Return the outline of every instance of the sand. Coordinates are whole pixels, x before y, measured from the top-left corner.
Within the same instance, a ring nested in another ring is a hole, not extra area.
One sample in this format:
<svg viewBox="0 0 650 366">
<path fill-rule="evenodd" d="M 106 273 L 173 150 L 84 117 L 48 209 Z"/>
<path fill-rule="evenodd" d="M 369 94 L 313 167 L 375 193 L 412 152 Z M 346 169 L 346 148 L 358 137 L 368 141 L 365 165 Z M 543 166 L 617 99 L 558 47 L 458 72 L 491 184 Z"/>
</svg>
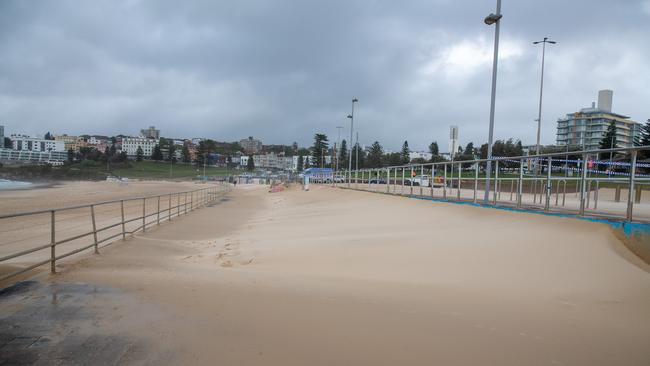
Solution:
<svg viewBox="0 0 650 366">
<path fill-rule="evenodd" d="M 0 216 L 18 213 L 84 205 L 101 202 L 190 191 L 212 186 L 216 183 L 200 184 L 188 182 L 141 181 L 132 180 L 128 184 L 109 182 L 66 182 L 25 190 L 0 190 Z M 0 257 L 50 243 L 51 217 L 49 211 L 41 214 L 12 218 L 0 219 Z M 57 211 L 55 221 L 57 241 L 92 232 L 91 212 L 89 206 L 76 209 Z M 0 263 L 0 276 L 49 258 L 49 250 L 45 249 L 31 254 Z M 120 202 L 95 206 L 96 224 L 97 229 L 120 222 L 121 216 Z M 75 250 L 91 243 L 93 238 L 89 236 L 57 246 L 57 255 Z M 125 219 L 129 219 L 142 215 L 142 200 L 124 202 Z M 175 195 L 162 197 L 160 204 L 161 211 L 182 204 L 184 209 L 186 195 Z M 146 199 L 145 210 L 148 215 L 158 211 L 158 197 Z M 122 227 L 118 226 L 99 233 L 98 241 L 120 232 Z M 139 220 L 126 224 L 126 230 L 132 230 L 143 223 Z M 192 204 L 192 195 L 187 195 L 187 202 Z M 148 217 L 147 222 L 156 221 L 157 217 Z M 162 212 L 163 217 L 169 212 Z"/>
<path fill-rule="evenodd" d="M 145 351 L 137 363 L 230 365 L 650 365 L 650 269 L 626 250 L 605 225 L 569 219 L 441 203 L 315 186 L 308 193 L 295 188 L 271 194 L 265 186 L 238 186 L 224 201 L 105 249 L 101 253 L 65 266 L 60 274 L 40 277 L 43 282 L 54 281 L 58 284 L 87 284 L 120 292 L 121 302 L 108 306 L 106 300 L 91 302 L 93 324 L 84 331 L 138 340 Z"/>
</svg>

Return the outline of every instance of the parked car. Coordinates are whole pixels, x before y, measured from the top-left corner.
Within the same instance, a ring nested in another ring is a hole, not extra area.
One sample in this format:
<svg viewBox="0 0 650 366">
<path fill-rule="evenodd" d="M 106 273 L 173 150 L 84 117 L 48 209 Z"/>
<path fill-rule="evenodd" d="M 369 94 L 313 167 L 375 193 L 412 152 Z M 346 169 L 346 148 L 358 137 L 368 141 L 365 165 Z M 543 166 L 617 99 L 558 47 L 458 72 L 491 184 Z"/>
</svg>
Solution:
<svg viewBox="0 0 650 366">
<path fill-rule="evenodd" d="M 431 185 L 430 178 L 427 176 L 421 175 L 410 178 L 405 178 L 404 183 L 404 185 L 409 186 L 413 185 L 414 186 L 423 186 L 430 187 Z"/>
<path fill-rule="evenodd" d="M 369 179 L 368 183 L 371 184 L 386 184 L 386 182 L 385 178 L 381 177 L 373 177 Z"/>
<path fill-rule="evenodd" d="M 333 177 L 333 179 L 331 177 L 326 178 L 325 181 L 327 183 L 332 183 L 332 179 L 335 183 L 342 183 L 346 182 L 346 177 L 339 175 L 337 175 Z"/>
</svg>

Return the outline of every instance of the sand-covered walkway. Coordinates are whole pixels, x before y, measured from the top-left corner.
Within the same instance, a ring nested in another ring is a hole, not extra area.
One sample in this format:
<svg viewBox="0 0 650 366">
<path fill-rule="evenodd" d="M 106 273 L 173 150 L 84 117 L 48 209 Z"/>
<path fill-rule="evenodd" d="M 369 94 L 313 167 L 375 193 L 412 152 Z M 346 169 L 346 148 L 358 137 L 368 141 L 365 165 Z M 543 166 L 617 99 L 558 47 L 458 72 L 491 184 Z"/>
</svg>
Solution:
<svg viewBox="0 0 650 366">
<path fill-rule="evenodd" d="M 575 220 L 449 204 L 322 187 L 303 192 L 297 188 L 271 194 L 262 186 L 238 186 L 223 202 L 182 217 L 65 268 L 42 284 L 56 283 L 57 288 L 92 285 L 97 291 L 73 296 L 86 320 L 74 324 L 76 334 L 112 339 L 124 350 L 117 363 L 132 364 L 292 365 L 650 365 L 650 270 L 625 249 L 605 225 Z M 0 310 L 21 314 L 18 304 L 9 310 L 0 301 Z M 63 306 L 65 299 L 57 298 L 57 306 Z"/>
</svg>

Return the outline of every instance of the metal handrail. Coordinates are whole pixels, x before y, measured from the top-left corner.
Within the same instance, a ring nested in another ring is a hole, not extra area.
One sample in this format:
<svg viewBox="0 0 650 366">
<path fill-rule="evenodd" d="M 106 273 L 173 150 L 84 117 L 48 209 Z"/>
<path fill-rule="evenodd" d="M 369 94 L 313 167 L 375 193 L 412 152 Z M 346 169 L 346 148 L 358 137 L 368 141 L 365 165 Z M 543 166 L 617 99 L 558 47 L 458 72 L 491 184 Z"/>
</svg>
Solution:
<svg viewBox="0 0 650 366">
<path fill-rule="evenodd" d="M 584 216 L 589 208 L 593 183 L 595 182 L 594 211 L 597 207 L 599 183 L 610 183 L 620 185 L 627 184 L 627 209 L 623 219 L 629 222 L 633 220 L 635 202 L 640 202 L 640 185 L 647 185 L 650 181 L 649 177 L 638 176 L 637 167 L 638 151 L 650 150 L 650 145 L 632 147 L 546 153 L 537 155 L 496 157 L 481 159 L 433 162 L 399 165 L 339 172 L 346 175 L 347 181 L 340 184 L 333 179 L 329 183 L 325 177 L 316 177 L 314 182 L 330 184 L 334 186 L 351 189 L 360 189 L 358 184 L 372 186 L 371 177 L 386 175 L 386 180 L 378 183 L 386 183 L 386 189 L 379 193 L 418 196 L 409 182 L 410 190 L 404 190 L 406 180 L 411 180 L 411 176 L 406 176 L 406 170 L 417 171 L 431 180 L 432 184 L 430 195 L 434 198 L 433 182 L 435 177 L 442 177 L 442 200 L 468 201 L 461 196 L 461 184 L 474 181 L 474 195 L 469 201 L 491 205 L 503 204 L 496 197 L 501 195 L 501 182 L 511 181 L 511 201 L 514 196 L 515 181 L 517 188 L 516 208 L 522 208 L 523 182 L 532 182 L 533 201 L 536 206 L 538 194 L 540 203 L 545 197 L 544 211 L 551 211 L 550 202 L 554 183 L 556 187 L 556 207 L 559 202 L 559 185 L 564 184 L 563 190 L 562 207 L 566 201 L 566 182 L 576 182 L 576 194 L 579 194 L 579 207 L 577 215 Z M 586 174 L 592 169 L 585 166 L 591 156 L 609 153 L 626 153 L 631 161 L 623 165 L 630 170 L 625 176 L 591 177 Z M 578 173 L 576 177 L 554 176 L 553 169 L 558 167 L 553 165 L 553 157 L 565 157 L 569 155 L 577 155 L 582 158 L 572 162 L 564 161 L 564 166 L 575 165 L 572 169 Z M 479 163 L 494 162 L 495 177 L 479 177 Z M 495 182 L 495 186 L 480 199 L 478 199 L 478 182 L 487 180 Z M 518 172 L 518 177 L 498 177 L 503 170 L 499 168 L 499 162 L 508 161 L 507 171 Z M 530 164 L 532 160 L 535 164 L 534 175 L 524 177 L 525 164 Z M 459 187 L 454 198 L 448 196 L 447 191 L 453 188 L 455 182 Z M 462 177 L 462 170 L 474 170 L 474 177 Z M 620 186 L 616 186 L 616 202 L 620 202 Z M 419 195 L 423 196 L 423 190 L 420 186 Z M 401 170 L 401 178 L 397 175 Z M 545 170 L 545 175 L 539 173 Z M 397 193 L 400 182 L 401 188 Z M 467 165 L 474 165 L 468 169 Z M 451 183 L 451 187 L 446 187 Z"/>
<path fill-rule="evenodd" d="M 46 264 L 50 262 L 52 274 L 56 271 L 56 261 L 94 247 L 95 253 L 98 253 L 99 244 L 104 244 L 102 248 L 111 244 L 113 239 L 120 237 L 126 239 L 126 234 L 133 234 L 138 231 L 144 232 L 148 226 L 159 225 L 163 220 L 171 221 L 172 217 L 185 214 L 208 204 L 215 200 L 222 187 L 230 187 L 220 182 L 220 185 L 192 190 L 156 195 L 133 197 L 125 199 L 110 200 L 81 205 L 69 206 L 53 209 L 32 211 L 1 215 L 0 220 L 48 213 L 51 217 L 50 228 L 50 243 L 6 255 L 0 258 L 0 263 L 50 248 L 50 259 L 42 261 L 0 276 L 0 282 Z M 63 239 L 57 239 L 56 216 L 57 212 L 84 208 L 90 208 L 90 214 L 92 222 L 92 231 L 82 233 Z M 119 202 L 121 212 L 117 216 L 120 221 L 101 227 L 96 227 L 95 214 L 95 207 Z M 65 253 L 56 255 L 56 246 L 71 242 L 92 235 L 93 239 L 92 243 Z M 133 218 L 126 218 L 124 211 L 124 202 L 135 201 L 142 200 L 142 214 Z M 119 232 L 102 239 L 98 239 L 97 234 L 119 226 L 123 227 Z M 146 199 L 157 198 L 156 212 L 146 213 Z M 161 210 L 160 203 L 161 197 L 169 197 L 170 206 Z M 126 224 L 142 220 L 142 224 L 132 230 L 126 231 Z M 172 196 L 177 196 L 177 205 L 171 206 Z M 147 219 L 156 215 L 155 221 L 147 222 Z M 184 199 L 181 203 L 180 195 L 184 195 Z M 197 192 L 196 201 L 194 196 Z"/>
</svg>

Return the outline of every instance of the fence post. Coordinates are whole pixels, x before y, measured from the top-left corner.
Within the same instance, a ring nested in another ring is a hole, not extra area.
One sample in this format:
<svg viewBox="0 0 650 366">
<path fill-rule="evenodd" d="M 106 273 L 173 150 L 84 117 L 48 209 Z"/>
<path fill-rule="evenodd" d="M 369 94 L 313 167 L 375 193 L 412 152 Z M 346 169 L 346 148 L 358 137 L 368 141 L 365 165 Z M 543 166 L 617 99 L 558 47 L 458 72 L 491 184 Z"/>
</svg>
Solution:
<svg viewBox="0 0 650 366">
<path fill-rule="evenodd" d="M 160 201 L 161 197 L 160 194 L 157 198 L 157 225 L 160 225 Z"/>
<path fill-rule="evenodd" d="M 187 214 L 187 204 L 188 202 L 187 197 L 187 193 L 189 192 L 185 192 L 184 197 L 184 214 Z"/>
<path fill-rule="evenodd" d="M 579 163 L 582 170 L 581 172 L 580 185 L 580 204 L 579 215 L 584 217 L 585 209 L 585 204 L 586 196 L 585 198 L 586 183 L 587 171 L 586 166 L 587 158 L 587 154 L 583 154 L 582 161 Z M 629 203 L 628 205 L 628 212 L 629 210 Z"/>
<path fill-rule="evenodd" d="M 499 187 L 499 179 L 498 181 L 499 173 L 499 160 L 496 160 L 495 163 L 494 185 L 494 191 L 493 204 L 496 205 L 497 201 L 497 196 Z"/>
<path fill-rule="evenodd" d="M 142 231 L 144 234 L 146 227 L 146 198 L 143 198 L 142 209 Z"/>
<path fill-rule="evenodd" d="M 477 163 L 476 162 L 474 166 L 475 170 L 474 188 L 473 197 L 473 203 L 477 203 L 477 194 L 478 184 L 479 168 L 479 164 Z"/>
<path fill-rule="evenodd" d="M 180 193 L 178 193 L 177 196 L 177 217 L 181 216 L 180 215 Z"/>
<path fill-rule="evenodd" d="M 595 186 L 594 199 L 594 210 L 598 209 L 597 208 L 598 202 L 599 186 L 599 182 L 597 179 L 595 182 L 596 188 Z"/>
<path fill-rule="evenodd" d="M 630 169 L 629 187 L 628 191 L 627 214 L 627 222 L 631 222 L 633 218 L 633 210 L 634 202 L 633 195 L 635 184 L 636 165 L 637 155 L 637 150 L 631 152 L 632 155 L 631 160 L 632 158 Z"/>
<path fill-rule="evenodd" d="M 420 181 L 420 196 L 424 195 L 423 194 L 423 188 L 422 184 L 424 177 L 424 167 L 422 164 L 421 168 Z"/>
<path fill-rule="evenodd" d="M 171 213 L 172 202 L 172 195 L 170 192 L 169 196 L 168 213 L 168 221 L 172 221 L 171 220 L 172 211 Z"/>
<path fill-rule="evenodd" d="M 431 169 L 431 182 L 430 186 L 431 192 L 431 198 L 435 197 L 434 196 L 435 175 L 435 163 L 433 163 Z"/>
<path fill-rule="evenodd" d="M 95 213 L 94 209 L 94 205 L 90 205 L 91 213 L 92 224 L 94 243 L 94 250 L 95 254 L 98 254 L 98 243 L 96 225 Z"/>
<path fill-rule="evenodd" d="M 443 185 L 443 200 L 446 200 L 447 196 L 447 165 L 445 162 L 444 166 Z"/>
<path fill-rule="evenodd" d="M 552 157 L 548 157 L 547 175 L 546 188 L 545 206 L 544 210 L 549 212 L 550 206 L 551 192 L 552 187 L 551 184 L 552 162 Z"/>
<path fill-rule="evenodd" d="M 390 168 L 386 168 L 386 193 L 390 193 Z"/>
<path fill-rule="evenodd" d="M 404 183 L 405 173 L 405 169 L 406 168 L 402 167 L 402 179 L 401 186 L 402 186 L 400 194 L 403 195 L 404 193 Z"/>
<path fill-rule="evenodd" d="M 462 172 L 462 165 L 460 162 L 458 165 L 458 183 L 457 200 L 460 201 L 461 199 L 461 190 Z"/>
<path fill-rule="evenodd" d="M 125 233 L 126 235 L 125 227 L 125 223 L 124 204 L 124 200 L 121 200 L 121 218 L 122 234 L 123 240 L 126 240 Z"/>
<path fill-rule="evenodd" d="M 523 183 L 523 173 L 524 161 L 523 157 L 520 161 L 519 174 L 517 186 L 517 208 L 521 208 L 522 206 Z"/>
<path fill-rule="evenodd" d="M 412 196 L 413 194 L 413 189 L 414 179 L 413 175 L 414 171 L 412 166 L 409 167 L 410 191 L 409 195 Z"/>
<path fill-rule="evenodd" d="M 50 261 L 51 267 L 51 273 L 56 273 L 55 263 L 56 257 L 55 247 L 56 245 L 56 238 L 55 231 L 56 233 L 55 222 L 55 212 L 53 209 L 51 212 L 51 257 Z"/>
</svg>

